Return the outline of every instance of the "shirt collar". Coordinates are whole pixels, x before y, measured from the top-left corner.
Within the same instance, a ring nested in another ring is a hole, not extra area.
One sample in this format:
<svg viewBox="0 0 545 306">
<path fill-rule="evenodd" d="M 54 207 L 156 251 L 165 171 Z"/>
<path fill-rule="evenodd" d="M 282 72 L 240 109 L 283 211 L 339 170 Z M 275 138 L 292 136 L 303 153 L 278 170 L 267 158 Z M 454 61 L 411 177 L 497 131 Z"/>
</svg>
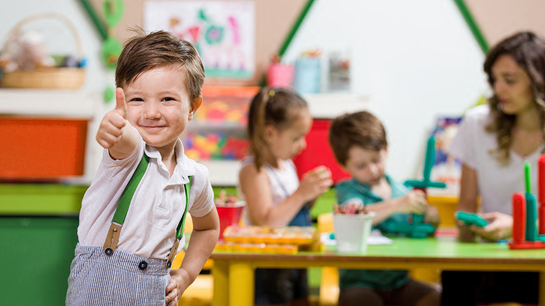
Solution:
<svg viewBox="0 0 545 306">
<path fill-rule="evenodd" d="M 377 200 L 382 201 L 383 199 L 371 191 L 371 190 L 369 186 L 361 183 L 354 178 L 352 180 L 358 191 L 362 193 L 363 195 L 374 198 Z M 394 183 L 389 175 L 385 174 L 385 177 L 388 183 L 392 188 L 392 195 L 393 193 L 393 185 Z"/>
<path fill-rule="evenodd" d="M 178 139 L 175 146 L 176 158 L 177 165 L 172 176 L 169 181 L 169 185 L 172 184 L 185 184 L 189 182 L 189 177 L 194 176 L 196 171 L 194 163 L 190 159 L 185 156 L 183 144 L 180 139 Z M 146 144 L 144 152 L 149 157 L 158 160 L 162 158 L 158 150 L 154 147 L 150 146 Z"/>
</svg>

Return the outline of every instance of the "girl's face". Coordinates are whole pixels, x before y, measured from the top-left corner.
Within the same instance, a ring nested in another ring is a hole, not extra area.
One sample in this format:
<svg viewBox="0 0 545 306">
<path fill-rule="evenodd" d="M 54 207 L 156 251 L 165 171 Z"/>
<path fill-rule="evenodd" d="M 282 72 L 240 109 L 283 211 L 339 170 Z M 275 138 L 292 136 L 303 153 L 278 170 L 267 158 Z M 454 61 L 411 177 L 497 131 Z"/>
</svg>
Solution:
<svg viewBox="0 0 545 306">
<path fill-rule="evenodd" d="M 307 109 L 299 110 L 298 114 L 294 114 L 292 123 L 287 129 L 280 130 L 273 126 L 267 126 L 265 130 L 265 139 L 272 154 L 276 158 L 284 160 L 291 159 L 305 148 L 306 148 L 306 144 L 305 135 L 309 132 L 312 122 L 311 115 Z"/>
<path fill-rule="evenodd" d="M 499 56 L 498 58 L 492 67 L 493 85 L 494 92 L 501 106 L 501 110 L 506 114 L 515 115 L 535 107 L 534 102 L 534 98 L 532 92 L 532 83 L 527 73 L 520 67 L 512 56 L 507 54 Z"/>
<path fill-rule="evenodd" d="M 352 146 L 348 152 L 348 158 L 344 167 L 357 181 L 370 187 L 377 185 L 385 175 L 385 169 L 387 154 L 387 150 L 383 149 L 379 151 L 364 149 L 357 146 Z"/>
<path fill-rule="evenodd" d="M 162 150 L 173 150 L 178 138 L 185 129 L 188 121 L 192 120 L 193 115 L 200 105 L 202 98 L 191 101 L 186 88 L 186 72 L 181 68 L 167 66 L 152 69 L 143 73 L 133 82 L 127 85 L 124 90 L 127 106 L 127 119 L 138 131 L 147 144 L 156 148 L 163 154 Z"/>
</svg>

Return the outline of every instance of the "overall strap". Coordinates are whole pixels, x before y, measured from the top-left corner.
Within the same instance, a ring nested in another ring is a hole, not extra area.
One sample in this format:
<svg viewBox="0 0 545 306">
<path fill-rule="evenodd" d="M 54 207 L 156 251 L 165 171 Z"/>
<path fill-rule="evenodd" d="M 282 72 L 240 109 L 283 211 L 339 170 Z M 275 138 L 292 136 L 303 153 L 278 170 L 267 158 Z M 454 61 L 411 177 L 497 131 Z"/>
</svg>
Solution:
<svg viewBox="0 0 545 306">
<path fill-rule="evenodd" d="M 149 162 L 149 157 L 144 153 L 140 162 L 124 190 L 120 199 L 112 220 L 112 223 L 108 232 L 106 240 L 103 247 L 103 251 L 109 256 L 112 255 L 117 247 L 119 237 L 121 229 L 127 215 L 132 198 L 147 169 Z"/>
<path fill-rule="evenodd" d="M 187 177 L 189 178 L 189 182 L 184 185 L 185 194 L 186 196 L 186 203 L 184 212 L 180 222 L 177 227 L 176 238 L 167 260 L 167 268 L 170 268 L 172 266 L 172 262 L 177 254 L 178 247 L 181 240 L 184 234 L 185 222 L 187 214 L 189 203 L 190 195 L 190 191 L 191 177 Z"/>
</svg>

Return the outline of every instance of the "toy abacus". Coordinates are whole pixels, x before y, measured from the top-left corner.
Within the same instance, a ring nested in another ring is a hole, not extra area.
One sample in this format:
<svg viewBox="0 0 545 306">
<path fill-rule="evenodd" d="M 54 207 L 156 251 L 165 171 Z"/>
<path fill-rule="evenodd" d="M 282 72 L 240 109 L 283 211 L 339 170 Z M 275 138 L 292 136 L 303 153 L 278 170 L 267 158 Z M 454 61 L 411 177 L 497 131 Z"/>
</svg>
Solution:
<svg viewBox="0 0 545 306">
<path fill-rule="evenodd" d="M 539 210 L 539 219 L 538 217 L 538 211 L 535 197 L 531 192 L 531 178 L 530 165 L 527 161 L 525 164 L 525 187 L 526 191 L 524 195 L 520 192 L 513 194 L 512 200 L 513 210 L 513 219 L 512 240 L 509 244 L 509 249 L 538 249 L 545 248 L 545 155 L 541 155 L 538 160 L 538 197 L 540 205 Z M 537 225 L 538 219 L 539 221 L 539 230 Z"/>
</svg>

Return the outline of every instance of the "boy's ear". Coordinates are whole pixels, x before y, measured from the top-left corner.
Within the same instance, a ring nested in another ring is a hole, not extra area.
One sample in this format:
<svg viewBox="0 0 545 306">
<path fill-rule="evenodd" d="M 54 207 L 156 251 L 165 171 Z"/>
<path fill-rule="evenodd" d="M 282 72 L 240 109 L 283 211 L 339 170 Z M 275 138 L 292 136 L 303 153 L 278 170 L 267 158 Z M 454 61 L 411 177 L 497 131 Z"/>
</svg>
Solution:
<svg viewBox="0 0 545 306">
<path fill-rule="evenodd" d="M 190 106 L 188 120 L 191 121 L 195 113 L 201 105 L 202 103 L 202 95 L 196 98 L 191 101 Z"/>
</svg>

